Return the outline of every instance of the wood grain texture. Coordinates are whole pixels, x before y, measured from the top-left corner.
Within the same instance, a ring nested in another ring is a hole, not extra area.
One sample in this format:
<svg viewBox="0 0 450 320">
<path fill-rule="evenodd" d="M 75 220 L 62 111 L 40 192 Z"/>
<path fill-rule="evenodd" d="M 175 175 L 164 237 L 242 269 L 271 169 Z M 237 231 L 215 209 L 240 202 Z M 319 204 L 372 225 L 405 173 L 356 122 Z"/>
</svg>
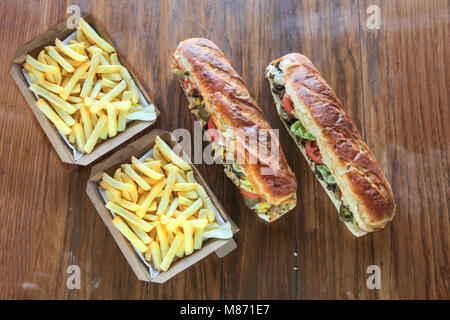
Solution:
<svg viewBox="0 0 450 320">
<path fill-rule="evenodd" d="M 449 266 L 449 112 L 449 6 L 446 0 L 419 1 L 343 0 L 331 1 L 265 0 L 201 1 L 197 0 L 111 1 L 36 1 L 0 1 L 0 43 L 4 44 L 0 54 L 0 269 L 1 299 L 281 299 L 449 299 Z M 187 109 L 187 101 L 169 69 L 171 54 L 181 40 L 192 36 L 207 37 L 219 46 L 242 77 L 274 128 L 279 128 L 283 150 L 298 179 L 298 204 L 296 209 L 271 225 L 263 223 L 246 209 L 238 191 L 224 175 L 221 165 L 197 166 L 241 231 L 237 235 L 238 248 L 222 260 L 214 254 L 162 285 L 138 281 L 84 192 L 91 169 L 63 164 L 47 139 L 9 74 L 15 50 L 66 18 L 68 4 L 76 4 L 101 24 L 162 112 L 155 127 L 170 130 L 185 128 L 193 132 L 193 119 Z M 354 238 L 339 221 L 335 210 L 278 119 L 264 74 L 267 63 L 274 58 L 297 50 L 310 58 L 333 88 L 361 132 L 391 183 L 397 203 L 397 216 L 386 229 L 360 239 Z M 367 267 L 373 264 L 381 267 L 381 290 L 370 290 L 366 288 Z M 77 264 L 81 270 L 81 290 L 70 290 L 66 288 L 67 266 Z M 367 7 L 374 4 L 381 9 L 381 29 L 370 30 L 367 26 Z"/>
</svg>

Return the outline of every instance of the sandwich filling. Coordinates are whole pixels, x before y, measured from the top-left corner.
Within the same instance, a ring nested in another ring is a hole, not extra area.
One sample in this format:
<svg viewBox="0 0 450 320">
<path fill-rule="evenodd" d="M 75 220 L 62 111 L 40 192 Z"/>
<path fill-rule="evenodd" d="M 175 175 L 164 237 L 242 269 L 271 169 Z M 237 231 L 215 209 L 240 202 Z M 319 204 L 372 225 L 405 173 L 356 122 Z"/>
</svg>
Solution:
<svg viewBox="0 0 450 320">
<path fill-rule="evenodd" d="M 315 137 L 311 133 L 307 131 L 302 122 L 295 114 L 293 103 L 285 91 L 283 72 L 279 67 L 279 62 L 275 65 L 269 65 L 266 76 L 269 80 L 271 86 L 272 94 L 276 103 L 277 111 L 281 119 L 289 130 L 289 132 L 295 139 L 300 149 L 307 160 L 314 174 L 326 190 L 335 205 L 338 209 L 340 218 L 350 229 L 358 234 L 365 234 L 354 221 L 353 214 L 346 203 L 338 186 L 335 179 L 327 166 L 323 163 L 321 153 Z"/>
<path fill-rule="evenodd" d="M 189 72 L 185 72 L 178 70 L 176 74 L 180 81 L 189 102 L 189 108 L 198 120 L 202 122 L 203 129 L 209 133 L 214 142 L 214 147 L 221 158 L 224 165 L 224 172 L 240 190 L 247 207 L 255 211 L 259 217 L 269 222 L 274 220 L 281 216 L 284 212 L 287 212 L 286 208 L 273 205 L 266 201 L 259 195 L 255 193 L 255 189 L 247 178 L 247 174 L 244 168 L 235 161 L 229 165 L 229 159 L 233 159 L 227 156 L 227 146 L 223 141 L 226 134 L 215 126 L 214 122 L 209 113 L 206 109 L 204 101 L 199 91 L 191 81 Z"/>
</svg>

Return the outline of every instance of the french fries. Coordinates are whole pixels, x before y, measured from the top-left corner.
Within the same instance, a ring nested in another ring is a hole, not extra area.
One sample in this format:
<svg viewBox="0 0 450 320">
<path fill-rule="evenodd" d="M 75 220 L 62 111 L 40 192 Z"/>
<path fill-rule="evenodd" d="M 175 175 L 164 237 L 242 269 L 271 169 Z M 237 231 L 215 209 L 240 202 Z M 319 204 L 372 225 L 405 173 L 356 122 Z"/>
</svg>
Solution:
<svg viewBox="0 0 450 320">
<path fill-rule="evenodd" d="M 113 137 L 126 130 L 128 115 L 143 107 L 139 105 L 139 93 L 136 85 L 127 69 L 120 64 L 116 50 L 106 41 L 84 20 L 80 18 L 80 25 L 76 33 L 76 38 L 66 43 L 56 38 L 53 45 L 46 46 L 38 55 L 36 59 L 27 54 L 23 67 L 29 74 L 31 83 L 29 89 L 35 93 L 40 101 L 38 107 L 66 137 L 68 142 L 81 152 L 90 153 L 100 141 Z"/>
<path fill-rule="evenodd" d="M 171 147 L 161 139 L 157 137 L 153 151 L 160 150 L 166 160 L 164 165 L 161 159 L 148 158 L 141 161 L 132 155 L 130 163 L 122 164 L 115 172 L 113 177 L 104 172 L 99 183 L 100 187 L 105 190 L 107 202 L 106 207 L 115 214 L 121 219 L 114 223 L 123 234 L 131 243 L 156 270 L 167 271 L 175 259 L 190 255 L 196 250 L 201 249 L 203 241 L 203 234 L 210 229 L 216 228 L 215 213 L 212 222 L 210 219 L 209 196 L 201 185 L 196 182 L 190 165 L 177 156 L 173 156 Z M 184 198 L 182 194 L 189 192 L 198 195 L 193 199 Z"/>
</svg>

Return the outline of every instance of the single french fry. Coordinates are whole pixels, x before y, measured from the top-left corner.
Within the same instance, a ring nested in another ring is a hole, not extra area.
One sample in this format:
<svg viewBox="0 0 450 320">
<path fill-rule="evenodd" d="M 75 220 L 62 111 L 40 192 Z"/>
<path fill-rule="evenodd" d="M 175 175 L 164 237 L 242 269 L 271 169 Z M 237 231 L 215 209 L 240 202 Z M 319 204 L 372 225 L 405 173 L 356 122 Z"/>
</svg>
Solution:
<svg viewBox="0 0 450 320">
<path fill-rule="evenodd" d="M 58 73 L 59 71 L 59 69 L 57 67 L 45 64 L 40 62 L 29 55 L 27 55 L 26 58 L 26 62 L 31 65 L 38 70 L 44 72 L 44 73 L 48 73 L 53 75 Z"/>
<path fill-rule="evenodd" d="M 131 106 L 131 101 L 118 101 L 114 102 L 110 102 L 110 103 L 115 109 L 120 110 L 129 110 Z"/>
<path fill-rule="evenodd" d="M 114 202 L 118 202 L 121 200 L 122 200 L 120 191 L 113 188 L 109 189 L 108 188 L 105 192 L 107 200 L 110 201 Z"/>
<path fill-rule="evenodd" d="M 110 62 L 109 62 L 107 57 L 104 55 L 102 55 L 100 59 L 100 65 L 110 65 Z"/>
<path fill-rule="evenodd" d="M 42 72 L 38 70 L 31 65 L 25 62 L 23 65 L 22 65 L 25 70 L 28 71 L 29 74 L 33 73 L 39 80 L 45 80 L 45 74 Z"/>
<path fill-rule="evenodd" d="M 118 181 L 107 174 L 108 173 L 103 172 L 102 175 L 102 180 L 104 181 L 113 187 L 119 190 L 123 190 L 129 192 L 133 189 L 133 185 L 119 181 Z"/>
<path fill-rule="evenodd" d="M 197 189 L 197 183 L 176 183 L 174 186 L 174 187 L 173 191 L 177 192 L 182 191 L 192 191 L 192 190 L 196 191 Z"/>
<path fill-rule="evenodd" d="M 151 188 L 151 186 L 136 173 L 132 167 L 128 164 L 123 164 L 122 167 L 127 175 L 134 181 L 143 189 L 146 191 L 150 190 Z"/>
<path fill-rule="evenodd" d="M 213 205 L 210 198 L 208 196 L 204 201 L 205 207 L 208 211 L 208 213 L 207 217 L 209 222 L 213 222 L 215 221 L 216 213 Z"/>
<path fill-rule="evenodd" d="M 83 98 L 82 98 L 75 96 L 69 96 L 66 100 L 71 103 L 77 104 L 81 103 L 85 103 L 84 102 Z"/>
<path fill-rule="evenodd" d="M 93 149 L 95 145 L 96 144 L 101 132 L 106 124 L 107 124 L 107 116 L 102 114 L 98 120 L 97 124 L 95 126 L 93 131 L 85 145 L 84 151 L 88 153 L 90 153 Z"/>
<path fill-rule="evenodd" d="M 103 180 L 102 179 L 99 183 L 100 186 L 106 191 L 108 191 L 114 194 L 117 194 L 116 191 L 119 192 L 119 196 L 120 194 L 120 190 L 117 189 L 112 186 L 105 181 Z"/>
<path fill-rule="evenodd" d="M 133 190 L 129 192 L 129 193 L 131 197 L 132 201 L 136 203 L 139 197 L 138 190 L 137 190 L 133 180 L 126 174 L 121 173 L 121 177 L 123 181 L 123 182 L 128 183 L 134 185 L 134 186 Z"/>
<path fill-rule="evenodd" d="M 80 54 L 67 45 L 65 44 L 57 38 L 55 40 L 55 44 L 58 49 L 66 55 L 72 59 L 79 62 L 83 62 L 89 59 L 88 58 L 88 57 Z"/>
<path fill-rule="evenodd" d="M 98 94 L 99 94 L 102 87 L 102 81 L 100 80 L 98 80 L 95 84 L 93 88 L 89 97 L 94 100 L 95 99 L 97 98 Z"/>
<path fill-rule="evenodd" d="M 151 262 L 152 253 L 151 252 L 151 241 L 147 246 L 147 250 L 144 255 L 144 257 L 147 262 Z"/>
<path fill-rule="evenodd" d="M 201 248 L 202 247 L 203 235 L 203 234 L 205 230 L 204 228 L 196 228 L 194 234 L 194 249 L 197 250 Z M 201 219 L 206 220 L 208 212 L 206 209 L 202 209 L 199 211 L 198 218 L 199 219 Z"/>
<path fill-rule="evenodd" d="M 107 88 L 111 88 L 111 89 L 115 87 L 117 84 L 116 82 L 112 81 L 107 78 L 103 76 L 102 79 L 102 85 L 104 89 Z"/>
<path fill-rule="evenodd" d="M 107 199 L 119 205 L 128 210 L 136 212 L 137 211 L 141 208 L 140 206 L 133 202 L 123 199 L 120 197 L 118 198 L 114 197 L 110 199 Z"/>
<path fill-rule="evenodd" d="M 159 243 L 156 241 L 152 241 L 150 244 L 150 248 L 152 253 L 152 257 L 153 265 L 156 270 L 160 270 L 161 258 L 161 253 Z"/>
<path fill-rule="evenodd" d="M 34 83 L 28 88 L 32 91 L 38 95 L 44 98 L 53 104 L 57 105 L 70 114 L 73 114 L 77 109 L 74 107 L 69 103 L 65 101 L 55 94 L 40 86 Z"/>
<path fill-rule="evenodd" d="M 118 84 L 108 93 L 102 98 L 98 101 L 96 101 L 92 107 L 91 106 L 90 110 L 92 113 L 96 113 L 106 105 L 106 103 L 111 101 L 115 98 L 125 89 L 126 85 L 126 84 L 123 80 Z"/>
<path fill-rule="evenodd" d="M 204 219 L 191 219 L 186 221 L 191 224 L 193 228 L 206 228 L 206 227 L 208 223 L 208 219 L 206 218 L 202 218 Z"/>
<path fill-rule="evenodd" d="M 75 71 L 75 69 L 66 59 L 61 56 L 53 46 L 48 46 L 46 48 L 48 55 L 54 59 L 66 72 L 71 73 Z"/>
<path fill-rule="evenodd" d="M 44 79 L 44 80 L 39 79 L 34 73 L 30 73 L 30 78 L 32 82 L 38 84 L 44 88 L 52 92 L 57 94 L 61 94 L 65 92 L 66 91 L 65 88 L 64 88 L 60 86 L 55 83 L 49 82 Z"/>
<path fill-rule="evenodd" d="M 133 104 L 137 104 L 139 101 L 139 92 L 138 88 L 135 83 L 133 79 L 127 81 L 127 85 L 131 92 L 131 100 Z"/>
<path fill-rule="evenodd" d="M 131 229 L 132 229 L 137 236 L 143 243 L 147 245 L 151 243 L 149 242 L 152 242 L 152 240 L 148 235 L 148 234 L 139 228 L 134 225 L 135 224 L 130 224 Z"/>
<path fill-rule="evenodd" d="M 87 141 L 92 133 L 93 128 L 89 110 L 88 109 L 84 104 L 83 104 L 80 109 L 81 118 L 83 123 L 83 127 L 86 141 Z"/>
<path fill-rule="evenodd" d="M 83 85 L 83 87 L 80 94 L 81 97 L 88 97 L 89 94 L 92 88 L 93 83 L 95 75 L 98 69 L 101 54 L 102 54 L 100 49 L 96 49 L 91 60 L 90 61 L 90 65 L 88 73 L 87 71 L 86 79 Z"/>
<path fill-rule="evenodd" d="M 188 164 L 181 158 L 177 155 L 175 153 L 166 143 L 158 136 L 157 135 L 155 142 L 156 146 L 161 153 L 166 159 L 170 159 L 173 163 L 183 170 L 187 171 L 192 169 L 190 165 Z"/>
<path fill-rule="evenodd" d="M 161 253 L 162 258 L 163 257 L 165 257 L 169 248 L 169 245 L 166 230 L 164 230 L 162 226 L 159 224 L 156 228 L 157 232 L 157 236 L 159 241 Z"/>
<path fill-rule="evenodd" d="M 170 247 L 172 244 L 175 237 L 175 235 L 173 233 L 169 232 L 167 232 L 167 234 L 169 245 L 169 250 L 170 248 Z"/>
<path fill-rule="evenodd" d="M 197 191 L 181 191 L 177 193 L 179 194 L 178 195 L 188 199 L 191 200 L 195 200 L 200 197 L 199 196 L 196 192 Z"/>
<path fill-rule="evenodd" d="M 112 65 L 120 65 L 120 63 L 118 57 L 117 52 L 113 52 L 115 53 L 111 53 L 110 56 L 110 60 Z"/>
<path fill-rule="evenodd" d="M 85 144 L 85 137 L 82 124 L 80 123 L 76 123 L 73 128 L 74 128 L 75 134 L 75 139 L 77 147 L 77 149 L 81 152 L 83 152 Z"/>
<path fill-rule="evenodd" d="M 48 55 L 44 55 L 45 61 L 48 63 L 46 64 L 52 65 L 58 68 L 59 72 L 54 75 L 55 83 L 59 85 L 60 85 L 62 80 L 62 76 L 61 71 L 58 64 L 53 58 Z"/>
<path fill-rule="evenodd" d="M 81 43 L 85 42 L 85 46 L 90 46 L 92 45 L 86 38 L 80 30 L 77 30 L 76 35 L 76 39 Z"/>
<path fill-rule="evenodd" d="M 141 205 L 141 210 L 138 211 L 137 214 L 139 217 L 143 217 L 146 213 L 151 204 L 156 197 L 162 190 L 164 187 L 166 183 L 165 181 L 160 181 L 154 185 Z"/>
<path fill-rule="evenodd" d="M 96 115 L 92 113 L 90 113 L 91 115 L 91 121 L 93 125 L 93 127 L 95 127 L 97 123 L 98 119 Z"/>
<path fill-rule="evenodd" d="M 145 252 L 147 251 L 147 247 L 136 235 L 126 224 L 121 217 L 117 216 L 112 221 L 113 225 L 126 237 L 139 252 Z"/>
<path fill-rule="evenodd" d="M 184 255 L 185 248 L 184 243 L 184 234 L 183 234 L 183 238 L 180 244 L 176 254 L 177 257 L 182 258 Z M 179 232 L 175 234 L 178 235 L 180 233 L 182 234 L 181 232 Z"/>
<path fill-rule="evenodd" d="M 145 214 L 144 219 L 151 221 L 160 221 L 160 218 L 162 217 L 150 214 Z"/>
<path fill-rule="evenodd" d="M 165 225 L 169 223 L 173 220 L 175 219 L 170 218 L 165 215 L 162 215 L 160 220 L 161 224 Z"/>
<path fill-rule="evenodd" d="M 117 181 L 121 182 L 128 183 L 131 185 L 133 190 L 135 189 L 135 185 L 134 182 L 129 182 L 124 180 L 123 177 L 127 175 L 122 175 L 121 168 L 118 168 L 115 172 L 113 178 Z M 132 191 L 129 192 L 124 190 L 121 190 L 122 197 L 127 200 L 130 201 L 132 201 L 131 193 Z"/>
<path fill-rule="evenodd" d="M 184 237 L 183 233 L 179 232 L 175 237 L 167 253 L 163 259 L 160 265 L 160 269 L 164 271 L 167 271 L 172 263 L 174 258 L 178 251 L 183 241 Z"/>
<path fill-rule="evenodd" d="M 74 128 L 70 128 L 72 129 L 72 131 L 68 136 L 68 140 L 70 144 L 74 144 L 75 140 L 75 133 L 73 129 Z"/>
<path fill-rule="evenodd" d="M 168 209 L 166 214 L 168 218 L 169 217 L 173 217 L 172 216 L 174 213 L 178 206 L 178 200 L 179 202 L 178 198 L 174 198 L 171 203 Z"/>
<path fill-rule="evenodd" d="M 49 120 L 53 122 L 53 123 L 62 133 L 66 135 L 70 134 L 72 130 L 71 129 L 58 115 L 48 104 L 45 100 L 41 98 L 36 103 L 37 107 L 42 111 Z"/>
<path fill-rule="evenodd" d="M 105 207 L 110 210 L 116 214 L 120 215 L 122 217 L 127 221 L 142 229 L 143 231 L 148 232 L 152 229 L 152 227 L 149 223 L 142 219 L 141 219 L 131 212 L 112 202 L 108 201 Z"/>
<path fill-rule="evenodd" d="M 83 55 L 84 55 L 85 43 L 76 41 L 75 40 L 71 40 L 70 39 L 69 44 L 65 45 L 68 47 Z"/>
<path fill-rule="evenodd" d="M 45 58 L 46 55 L 44 50 L 42 50 L 39 54 L 37 60 L 41 63 L 47 65 L 51 65 L 49 64 L 48 64 Z M 55 85 L 56 81 L 53 74 L 46 72 L 45 74 L 45 78 L 48 82 L 53 83 L 54 83 Z M 58 71 L 59 73 L 59 69 L 58 67 Z M 55 76 L 57 74 L 56 72 Z"/>
<path fill-rule="evenodd" d="M 154 147 L 153 146 L 152 153 L 153 157 L 155 160 L 159 160 L 161 161 L 161 165 L 163 165 L 163 166 L 167 165 L 167 161 L 159 151 L 158 148 Z"/>
<path fill-rule="evenodd" d="M 126 127 L 126 123 L 128 112 L 127 110 L 121 110 L 119 111 L 117 127 L 118 132 L 122 132 L 125 131 Z"/>
<path fill-rule="evenodd" d="M 120 65 L 102 65 L 98 67 L 97 73 L 113 73 L 118 72 L 121 70 L 122 66 Z"/>
<path fill-rule="evenodd" d="M 75 71 L 67 82 L 64 87 L 67 90 L 60 96 L 64 99 L 67 99 L 71 93 L 77 83 L 80 79 L 82 75 L 86 72 L 90 65 L 86 63 L 82 63 Z"/>
<path fill-rule="evenodd" d="M 102 78 L 108 79 L 108 80 L 117 82 L 123 80 L 120 74 L 121 73 L 115 72 L 117 73 L 104 73 L 102 74 Z"/>
<path fill-rule="evenodd" d="M 203 204 L 202 200 L 199 198 L 190 206 L 185 210 L 173 221 L 168 224 L 166 228 L 169 232 L 172 232 L 188 218 L 191 216 L 201 208 Z"/>
<path fill-rule="evenodd" d="M 115 108 L 109 103 L 107 103 L 107 107 L 108 123 L 108 127 L 109 137 L 113 137 L 117 135 L 117 113 Z"/>
<path fill-rule="evenodd" d="M 76 122 L 74 118 L 64 110 L 58 106 L 51 103 L 50 103 L 53 108 L 56 112 L 66 124 L 70 127 L 72 127 Z"/>
<path fill-rule="evenodd" d="M 112 45 L 111 45 L 97 34 L 97 32 L 82 18 L 80 18 L 79 23 L 79 28 L 82 32 L 85 37 L 89 42 L 97 44 L 98 46 L 104 50 L 109 53 L 115 52 L 116 51 Z"/>
<path fill-rule="evenodd" d="M 144 174 L 149 177 L 156 180 L 160 180 L 164 178 L 165 177 L 163 174 L 156 172 L 153 170 L 149 168 L 143 163 L 136 158 L 137 157 L 132 156 L 131 160 L 133 165 L 136 169 Z"/>
<path fill-rule="evenodd" d="M 81 86 L 80 83 L 77 83 L 73 88 L 70 93 L 72 95 L 77 95 L 79 94 L 81 90 Z"/>
<path fill-rule="evenodd" d="M 193 250 L 193 230 L 192 226 L 188 221 L 184 221 L 183 224 L 184 239 L 185 249 L 185 254 L 188 255 L 192 254 Z"/>
<path fill-rule="evenodd" d="M 109 130 L 108 126 L 108 120 L 106 124 L 107 125 L 105 125 L 100 134 L 100 138 L 104 140 L 106 140 L 108 137 Z"/>
<path fill-rule="evenodd" d="M 179 199 L 178 206 L 189 206 L 193 204 L 194 202 L 184 197 L 179 195 L 178 198 Z"/>
</svg>

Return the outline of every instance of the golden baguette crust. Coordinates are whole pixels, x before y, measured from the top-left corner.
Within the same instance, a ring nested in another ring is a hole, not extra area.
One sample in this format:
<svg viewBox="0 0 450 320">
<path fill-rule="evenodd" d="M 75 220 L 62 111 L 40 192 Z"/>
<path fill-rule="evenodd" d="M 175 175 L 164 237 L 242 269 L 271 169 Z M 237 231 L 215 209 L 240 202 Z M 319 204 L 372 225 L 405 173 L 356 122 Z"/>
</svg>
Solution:
<svg viewBox="0 0 450 320">
<path fill-rule="evenodd" d="M 234 133 L 233 140 L 226 142 L 233 145 L 236 151 L 235 157 L 245 160 L 243 164 L 239 163 L 245 170 L 248 179 L 258 194 L 266 201 L 277 206 L 287 202 L 296 201 L 296 193 L 297 185 L 295 176 L 288 164 L 281 149 L 279 142 L 275 135 L 269 131 L 266 147 L 267 151 L 255 148 L 247 143 L 242 136 L 259 141 L 259 134 L 261 129 L 272 129 L 257 103 L 252 99 L 242 79 L 232 67 L 222 51 L 211 41 L 203 38 L 191 38 L 181 42 L 173 55 L 172 71 L 180 70 L 184 72 L 189 72 L 189 80 L 199 91 L 205 103 L 205 108 L 212 118 L 217 128 L 221 131 L 228 131 Z M 266 175 L 262 169 L 270 169 L 272 174 Z"/>
<path fill-rule="evenodd" d="M 362 138 L 354 123 L 345 110 L 334 92 L 308 58 L 298 53 L 292 53 L 270 62 L 274 66 L 278 64 L 283 73 L 285 91 L 294 104 L 294 114 L 300 119 L 307 130 L 315 136 L 324 162 L 333 174 L 345 200 L 354 214 L 355 223 L 364 231 L 371 232 L 384 227 L 393 217 L 395 213 L 395 204 L 393 195 L 390 185 L 369 148 Z"/>
</svg>

